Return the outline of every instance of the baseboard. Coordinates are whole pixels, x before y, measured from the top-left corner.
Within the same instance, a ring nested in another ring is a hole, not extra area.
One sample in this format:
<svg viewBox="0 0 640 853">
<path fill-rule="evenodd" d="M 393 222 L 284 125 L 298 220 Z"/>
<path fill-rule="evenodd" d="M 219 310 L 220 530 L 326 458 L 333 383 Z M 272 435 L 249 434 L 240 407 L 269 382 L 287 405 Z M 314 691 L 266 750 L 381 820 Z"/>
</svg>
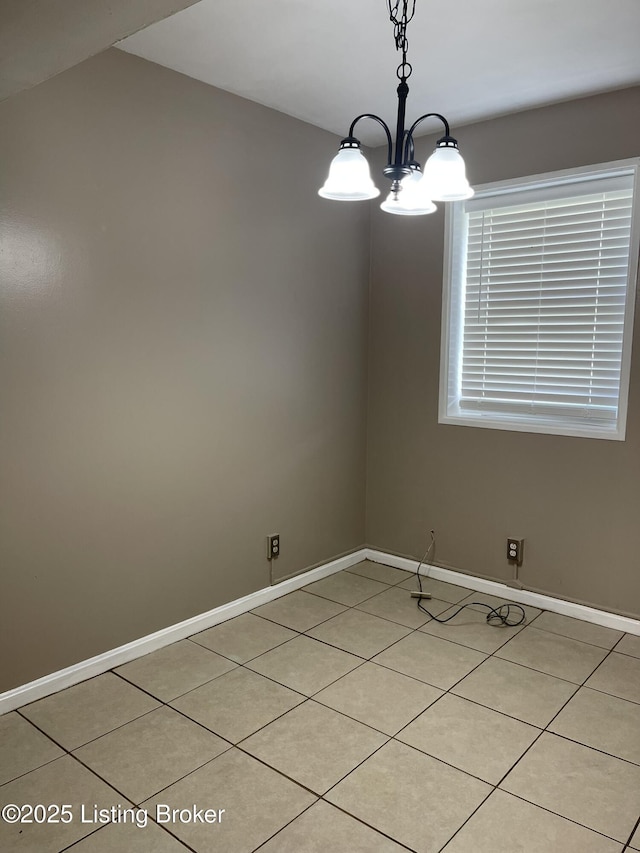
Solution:
<svg viewBox="0 0 640 853">
<path fill-rule="evenodd" d="M 552 597 L 544 594 L 514 588 L 505 584 L 427 564 L 420 567 L 420 574 L 478 591 L 505 598 L 517 603 L 528 605 L 635 635 L 640 635 L 640 621 L 635 619 Z M 364 548 L 366 559 L 396 568 L 407 570 L 415 573 L 419 561 L 390 554 L 369 548 Z"/>
<path fill-rule="evenodd" d="M 412 572 L 416 571 L 419 561 L 368 548 L 363 548 L 204 613 L 11 690 L 0 694 L 0 715 L 4 714 L 185 638 L 257 607 L 313 582 L 350 567 L 365 559 Z M 519 590 L 504 584 L 427 564 L 422 566 L 420 572 L 433 578 L 535 607 L 640 636 L 640 621 L 627 617 L 527 590 Z"/>
<path fill-rule="evenodd" d="M 8 712 L 102 673 L 234 617 L 325 577 L 350 567 L 365 559 L 365 548 L 351 553 L 216 608 L 144 637 L 13 689 L 0 695 L 0 715 Z"/>
</svg>

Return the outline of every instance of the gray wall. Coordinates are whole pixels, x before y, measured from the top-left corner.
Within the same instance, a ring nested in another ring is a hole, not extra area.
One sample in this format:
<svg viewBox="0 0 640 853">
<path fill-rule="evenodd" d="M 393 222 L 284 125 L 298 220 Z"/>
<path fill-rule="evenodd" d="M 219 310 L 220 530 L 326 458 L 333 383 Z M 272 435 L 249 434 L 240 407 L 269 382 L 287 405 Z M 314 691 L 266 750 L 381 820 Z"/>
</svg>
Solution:
<svg viewBox="0 0 640 853">
<path fill-rule="evenodd" d="M 197 2 L 197 0 L 132 0 L 79 0 L 3 0 L 0 4 L 0 100 L 29 88 L 104 50 L 117 41 L 141 29 Z"/>
<path fill-rule="evenodd" d="M 626 443 L 437 425 L 443 229 L 443 213 L 415 221 L 380 214 L 376 205 L 337 205 L 316 197 L 337 140 L 328 133 L 113 49 L 0 105 L 0 475 L 2 506 L 0 513 L 0 692 L 268 585 L 264 538 L 269 531 L 281 533 L 283 552 L 274 568 L 279 579 L 367 543 L 392 552 L 421 556 L 431 527 L 437 532 L 436 563 L 503 580 L 511 574 L 503 552 L 506 535 L 527 537 L 522 579 L 529 587 L 634 615 L 640 614 L 640 568 L 634 534 L 640 507 L 640 347 L 634 353 Z M 629 157 L 640 153 L 640 89 L 632 89 L 457 129 L 473 183 Z"/>
<path fill-rule="evenodd" d="M 369 264 L 368 206 L 333 205 L 315 195 L 338 144 L 330 134 L 119 51 L 110 50 L 0 105 L 0 473 L 1 493 L 0 692 L 269 585 L 269 566 L 264 553 L 266 533 L 280 532 L 283 553 L 273 568 L 279 578 L 362 546 L 364 536 L 367 295 Z"/>
<path fill-rule="evenodd" d="M 367 542 L 377 548 L 417 557 L 423 554 L 431 527 L 437 532 L 435 563 L 501 580 L 512 576 L 505 554 L 507 536 L 526 537 L 521 579 L 528 587 L 632 615 L 640 615 L 640 554 L 636 537 L 640 515 L 640 310 L 636 310 L 636 324 L 626 443 L 437 424 L 444 217 L 441 211 L 426 218 L 410 219 L 374 213 L 372 225 L 372 281 L 370 316 L 367 514 Z M 580 100 L 456 129 L 471 181 L 476 184 L 640 155 L 640 87 Z M 418 159 L 433 147 L 425 142 L 418 145 Z"/>
</svg>

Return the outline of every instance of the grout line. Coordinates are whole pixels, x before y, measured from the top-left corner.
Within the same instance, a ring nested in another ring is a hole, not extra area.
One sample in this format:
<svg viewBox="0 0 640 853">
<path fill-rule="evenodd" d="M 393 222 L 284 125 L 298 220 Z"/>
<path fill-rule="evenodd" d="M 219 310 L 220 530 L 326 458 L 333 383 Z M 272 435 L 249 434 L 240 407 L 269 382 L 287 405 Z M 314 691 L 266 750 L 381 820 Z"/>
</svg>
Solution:
<svg viewBox="0 0 640 853">
<path fill-rule="evenodd" d="M 570 640 L 608 652 L 613 651 L 615 647 L 624 636 L 624 632 L 621 632 L 622 636 L 615 642 L 613 646 L 604 646 L 584 640 L 579 640 L 574 637 L 569 636 L 537 626 L 535 626 L 538 630 L 550 635 Z M 617 630 L 615 629 L 608 629 L 603 626 L 595 626 L 603 628 L 603 630 Z M 575 617 L 564 617 L 569 619 Z M 594 623 L 585 623 L 589 625 Z"/>
<path fill-rule="evenodd" d="M 402 569 L 397 569 L 394 567 L 386 567 L 405 575 L 398 580 L 393 582 L 383 581 L 378 578 L 353 571 L 358 564 L 356 564 L 344 570 L 351 574 L 353 574 L 359 577 L 385 584 L 395 587 L 407 581 L 412 577 L 412 573 Z M 380 565 L 379 563 L 374 565 Z"/>
<path fill-rule="evenodd" d="M 561 819 L 590 832 L 619 844 L 624 843 L 617 839 L 576 820 L 554 811 L 549 808 L 527 799 L 522 795 L 498 787 L 497 790 L 514 797 L 536 808 L 553 815 Z"/>
<path fill-rule="evenodd" d="M 309 589 L 303 588 L 304 591 L 317 597 L 325 601 L 329 601 L 333 603 L 349 609 L 353 609 L 366 602 L 390 590 L 396 588 L 394 585 L 384 584 L 386 588 L 372 594 L 353 604 L 347 604 L 341 601 L 329 598 L 327 595 L 322 595 L 319 593 L 314 593 Z M 367 578 L 362 578 L 365 580 L 372 580 Z M 357 578 L 361 576 L 353 576 Z M 333 614 L 337 616 L 341 614 Z M 381 582 L 375 582 L 382 584 Z"/>
<path fill-rule="evenodd" d="M 294 688 L 277 680 L 273 675 L 269 675 L 247 667 L 250 671 L 262 676 L 281 686 L 298 693 L 308 699 L 335 683 L 345 676 L 358 669 L 363 665 L 368 662 L 366 659 L 359 658 L 359 663 L 351 669 L 343 673 L 311 694 L 306 694 L 301 692 L 300 688 Z M 358 657 L 354 655 L 351 657 Z"/>
<path fill-rule="evenodd" d="M 626 842 L 622 852 L 623 853 L 629 849 L 634 836 L 636 832 L 640 826 L 640 817 L 638 817 L 634 826 L 632 829 L 630 834 Z"/>
<path fill-rule="evenodd" d="M 250 759 L 254 760 L 283 778 L 301 788 L 316 798 L 316 802 L 324 796 L 310 788 L 304 783 L 290 776 L 282 770 L 275 768 L 266 761 L 258 756 L 249 752 L 240 745 L 236 745 L 234 748 Z"/>
<path fill-rule="evenodd" d="M 280 720 L 290 712 L 302 707 L 310 701 L 310 697 L 304 696 L 303 700 L 291 708 L 288 709 L 271 720 L 262 725 L 257 729 L 244 736 L 234 743 L 235 747 L 240 748 L 240 745 L 244 743 L 255 735 L 260 733 L 270 725 L 278 720 Z M 253 754 L 243 749 L 248 754 L 253 756 Z"/>
<path fill-rule="evenodd" d="M 542 729 L 534 740 L 525 751 L 514 763 L 504 775 L 500 781 L 494 786 L 494 790 L 497 790 L 504 780 L 513 770 L 529 751 L 535 745 L 545 732 L 549 734 L 554 734 L 556 733 L 549 732 L 548 728 L 553 722 L 556 718 L 566 706 L 574 697 L 581 688 L 585 686 L 586 682 L 593 674 L 602 664 L 607 658 L 612 653 L 613 649 L 606 650 L 601 647 L 596 647 L 595 644 L 591 644 L 585 643 L 585 645 L 593 645 L 594 647 L 602 649 L 603 651 L 607 651 L 607 653 L 600 663 L 596 666 L 594 670 L 586 676 L 586 677 L 581 683 L 576 686 L 576 690 L 572 694 L 561 707 L 543 729 Z M 499 660 L 505 660 L 504 658 L 500 658 L 497 654 L 497 652 L 505 648 L 506 645 L 517 636 L 519 636 L 521 632 L 517 632 L 505 643 L 491 653 L 489 655 L 486 659 L 487 661 L 491 656 Z M 447 694 L 451 692 L 455 686 L 461 682 L 465 678 L 482 665 L 485 661 L 484 661 L 472 670 L 455 684 L 446 691 Z M 533 619 L 529 620 L 525 623 L 525 627 L 530 627 L 532 624 L 544 611 L 540 609 L 540 612 L 535 615 Z M 545 632 L 554 636 L 564 637 L 564 635 L 556 634 L 552 632 Z M 613 646 L 615 647 L 621 640 L 624 635 L 624 633 Z M 549 676 L 557 679 L 557 676 L 553 676 L 548 673 L 541 673 Z M 597 830 L 594 830 L 590 827 L 583 827 L 591 831 L 597 832 Z M 567 820 L 571 820 L 563 815 L 557 815 L 560 817 Z M 587 745 L 579 744 L 579 745 L 584 747 L 593 749 L 593 747 L 588 747 Z M 536 803 L 532 803 L 532 805 L 542 808 L 544 808 Z M 612 756 L 608 753 L 601 753 L 608 755 L 613 758 L 619 758 L 616 756 Z M 533 667 L 523 667 L 531 669 L 534 671 L 542 672 L 539 670 L 533 670 Z M 580 742 L 572 741 L 569 737 L 564 739 L 576 743 Z M 573 822 L 580 826 L 585 826 L 582 824 L 580 824 L 574 821 Z M 433 703 L 427 710 L 437 703 Z M 512 661 L 506 661 L 509 663 L 513 663 Z M 577 640 L 574 642 L 583 642 Z M 593 750 L 596 751 L 601 752 L 603 751 L 597 750 Z M 472 815 L 467 818 L 468 821 Z M 626 762 L 628 763 L 635 764 L 632 762 Z M 515 664 L 523 666 L 525 666 L 521 664 Z M 572 638 L 564 638 L 567 639 L 574 639 Z M 423 631 L 423 633 L 429 633 L 424 631 Z M 559 679 L 563 681 L 566 679 Z M 462 768 L 455 768 L 460 770 Z M 454 835 L 459 831 L 458 829 Z M 566 683 L 572 683 L 571 681 Z M 457 695 L 452 693 L 451 695 Z M 467 701 L 473 701 L 472 699 Z M 495 710 L 494 708 L 489 710 Z M 545 630 L 543 629 L 537 629 L 540 630 Z M 466 698 L 464 697 L 458 697 L 461 698 Z M 432 621 L 437 621 L 436 619 Z M 623 758 L 619 760 L 624 760 Z M 503 788 L 499 790 L 504 790 Z M 510 791 L 506 793 L 511 793 Z M 448 844 L 451 839 L 449 839 Z"/>
<path fill-rule="evenodd" d="M 617 761 L 621 761 L 634 767 L 640 767 L 640 761 L 635 761 L 605 751 L 590 744 L 585 743 L 563 734 L 545 729 L 544 732 L 559 738 L 575 745 L 581 746 L 592 751 L 611 758 Z"/>
<path fill-rule="evenodd" d="M 444 850 L 451 841 L 474 816 L 494 793 L 495 789 L 493 786 L 489 792 L 473 810 L 445 843 L 440 849 L 440 851 Z"/>
<path fill-rule="evenodd" d="M 517 799 L 542 811 L 555 816 L 562 820 L 572 824 L 601 837 L 618 844 L 622 843 L 616 839 L 577 821 L 532 801 L 528 800 L 523 796 L 500 788 L 496 786 L 491 792 L 489 796 L 491 796 L 497 791 Z M 445 851 L 446 847 L 464 826 L 464 823 L 446 843 L 440 852 Z M 470 818 L 464 821 L 466 824 Z"/>
<path fill-rule="evenodd" d="M 369 656 L 362 655 L 344 648 L 333 643 L 326 639 L 312 636 L 306 633 L 302 636 L 307 636 L 311 639 L 314 639 L 334 649 L 362 658 L 366 662 L 371 662 L 373 658 L 390 648 L 397 643 L 409 636 L 413 631 L 405 626 L 404 627 L 406 632 L 403 636 L 394 640 Z M 397 623 L 389 623 L 394 625 Z M 397 626 L 400 628 L 404 626 Z"/>
<path fill-rule="evenodd" d="M 386 734 L 385 736 L 387 739 L 379 746 L 361 761 L 359 761 L 356 765 L 333 784 L 321 795 L 323 799 L 340 784 L 344 781 L 366 762 L 387 746 L 394 739 Z"/>
<path fill-rule="evenodd" d="M 327 622 L 351 608 L 345 605 L 340 605 L 336 602 L 331 602 L 342 608 L 342 610 L 335 614 L 333 614 L 315 624 L 311 625 L 307 628 L 302 630 L 298 629 L 277 621 L 275 618 L 271 617 L 263 616 L 260 614 L 253 614 L 258 615 L 265 621 L 288 629 L 294 631 L 299 634 L 303 634 L 307 631 Z M 319 596 L 315 596 L 315 598 L 319 598 Z"/>
<path fill-rule="evenodd" d="M 163 703 L 155 697 L 150 697 L 159 703 L 156 707 L 134 717 L 126 722 L 119 724 L 95 737 L 79 745 L 67 750 L 69 754 L 73 754 L 77 750 L 81 749 L 90 744 L 94 743 L 104 737 L 123 728 L 128 725 L 149 715 L 159 710 L 163 707 Z M 145 693 L 147 691 L 141 691 Z"/>
<path fill-rule="evenodd" d="M 345 810 L 344 808 L 337 804 L 328 800 L 326 800 L 321 796 L 321 801 L 332 807 L 337 809 L 342 813 L 383 837 L 390 840 L 397 845 L 404 849 L 412 851 L 414 853 L 414 849 L 409 847 L 398 839 L 386 833 L 380 829 L 368 823 L 362 818 L 352 813 Z"/>
<path fill-rule="evenodd" d="M 72 851 L 73 849 L 92 836 L 96 835 L 96 833 L 106 828 L 108 824 L 99 827 L 89 832 L 81 838 L 74 841 L 69 845 L 63 848 L 61 848 L 60 853 L 66 853 L 66 851 Z"/>
<path fill-rule="evenodd" d="M 391 736 L 384 732 L 381 732 L 373 727 L 365 723 L 360 720 L 356 720 L 348 715 L 329 706 L 324 706 L 323 703 L 313 697 L 317 696 L 321 692 L 330 686 L 341 680 L 353 672 L 354 672 L 366 663 L 371 663 L 375 666 L 380 666 L 404 677 L 408 677 L 418 682 L 427 686 L 431 686 L 441 691 L 444 689 L 435 685 L 429 685 L 429 683 L 395 670 L 390 667 L 386 667 L 382 664 L 373 661 L 373 658 L 382 652 L 377 652 L 369 658 L 361 658 L 353 653 L 333 646 L 329 643 L 314 637 L 309 637 L 306 632 L 296 632 L 298 636 L 305 636 L 309 639 L 313 639 L 329 647 L 334 648 L 345 653 L 361 659 L 361 663 L 360 663 L 352 669 L 336 678 L 335 680 L 324 686 L 310 696 L 306 696 L 299 691 L 292 688 L 287 685 L 283 685 L 275 679 L 251 669 L 245 665 L 270 652 L 289 642 L 296 637 L 290 638 L 283 643 L 268 650 L 245 662 L 245 664 L 239 664 L 235 661 L 230 661 L 235 664 L 234 669 L 215 677 L 204 683 L 195 687 L 178 697 L 171 699 L 166 702 L 162 700 L 135 684 L 113 670 L 109 670 L 126 682 L 131 684 L 152 698 L 160 704 L 156 707 L 146 712 L 109 731 L 86 743 L 91 743 L 108 734 L 136 720 L 141 719 L 161 707 L 167 707 L 175 712 L 180 714 L 191 722 L 199 726 L 209 733 L 214 735 L 222 740 L 229 743 L 229 747 L 222 752 L 198 767 L 190 771 L 179 779 L 172 782 L 172 783 L 146 799 L 155 798 L 164 791 L 201 769 L 224 754 L 225 754 L 231 749 L 235 748 L 272 770 L 300 787 L 308 791 L 317 799 L 294 818 L 282 827 L 280 827 L 276 833 L 269 838 L 273 838 L 287 826 L 303 814 L 316 803 L 321 800 L 327 802 L 325 798 L 327 794 L 343 781 L 363 764 L 371 758 L 381 749 L 386 746 L 392 741 L 400 744 L 419 753 L 419 754 L 428 756 L 433 760 L 437 761 L 462 773 L 474 779 L 480 779 L 467 771 L 453 765 L 451 765 L 441 759 L 424 752 L 418 748 L 412 746 L 401 741 L 397 740 L 397 736 L 409 725 L 416 719 L 431 708 L 441 699 L 443 695 L 450 694 L 458 698 L 471 702 L 480 706 L 485 707 L 510 719 L 516 720 L 524 725 L 528 725 L 540 729 L 540 731 L 536 738 L 518 759 L 514 763 L 497 784 L 498 785 L 493 785 L 485 780 L 478 780 L 492 787 L 489 793 L 467 818 L 464 822 L 445 844 L 442 849 L 448 845 L 452 839 L 473 816 L 478 810 L 487 800 L 494 790 L 498 790 L 503 781 L 512 771 L 541 737 L 545 733 L 562 738 L 571 743 L 575 743 L 584 748 L 589 749 L 619 760 L 624 761 L 634 766 L 638 766 L 633 762 L 629 761 L 618 756 L 613 756 L 609 753 L 597 749 L 586 744 L 581 743 L 563 735 L 558 735 L 554 732 L 548 731 L 548 727 L 553 723 L 558 716 L 577 694 L 580 689 L 584 687 L 587 689 L 596 689 L 594 688 L 586 688 L 586 683 L 596 671 L 613 652 L 616 647 L 625 635 L 624 633 L 612 648 L 608 650 L 607 653 L 603 659 L 596 667 L 581 683 L 577 684 L 558 677 L 534 668 L 498 657 L 496 653 L 504 648 L 506 644 L 520 634 L 520 632 L 518 632 L 511 637 L 497 649 L 490 653 L 483 652 L 472 647 L 468 647 L 455 641 L 436 636 L 435 639 L 441 639 L 447 642 L 451 642 L 456 645 L 475 651 L 481 654 L 485 655 L 484 659 L 461 678 L 457 681 L 448 689 L 443 691 L 442 695 L 431 703 L 426 708 L 421 711 L 411 720 L 402 727 L 395 735 Z M 383 743 L 354 767 L 337 782 L 328 789 L 324 794 L 320 795 L 316 792 L 311 790 L 295 779 L 293 779 L 286 774 L 276 768 L 274 768 L 266 762 L 248 752 L 239 745 L 241 743 L 253 735 L 261 731 L 273 722 L 281 718 L 297 707 L 302 707 L 307 701 L 313 701 L 320 705 L 340 714 L 348 719 L 352 720 L 371 729 L 371 730 L 383 735 L 386 739 Z M 196 720 L 194 720 L 187 715 L 170 705 L 169 703 L 190 693 L 202 686 L 216 680 L 224 675 L 234 671 L 239 667 L 237 666 L 245 667 L 248 671 L 268 679 L 275 683 L 295 692 L 304 697 L 302 702 L 290 709 L 284 712 L 277 717 L 267 723 L 255 732 L 253 732 L 237 744 L 230 743 L 226 738 L 221 737 L 218 733 L 213 731 Z M 460 697 L 456 694 L 452 692 L 454 688 L 458 686 L 465 678 L 470 675 L 491 657 L 495 657 L 497 660 L 501 660 L 512 665 L 519 666 L 523 668 L 538 672 L 551 678 L 553 678 L 571 685 L 576 688 L 570 697 L 565 702 L 543 729 L 531 723 L 528 723 L 517 718 L 492 708 L 489 708 L 481 703 L 464 697 Z M 31 725 L 43 734 L 50 740 L 62 749 L 66 755 L 70 755 L 91 773 L 99 778 L 113 790 L 121 794 L 111 783 L 101 777 L 99 773 L 86 765 L 71 751 L 67 749 L 60 744 L 52 737 L 48 733 L 43 731 L 40 727 L 27 718 L 24 714 L 20 714 L 20 709 L 18 709 L 18 713 Z M 427 632 L 421 630 L 424 626 L 424 625 L 429 623 L 429 620 L 422 625 L 414 628 L 394 622 L 393 621 L 377 615 L 378 614 L 368 614 L 371 615 L 402 627 L 408 629 L 408 632 L 402 637 L 392 643 L 384 649 L 382 651 L 392 647 L 413 633 L 419 632 L 423 635 L 432 636 Z M 393 588 L 400 588 L 399 584 L 403 583 L 403 579 L 395 584 L 386 584 L 388 589 L 376 594 L 354 605 L 345 605 L 339 602 L 335 602 L 331 599 L 324 599 L 341 606 L 345 608 L 342 613 L 347 612 L 348 609 L 355 609 L 359 612 L 368 612 L 359 610 L 359 605 L 360 605 Z M 610 838 L 592 828 L 566 817 L 563 815 L 556 815 L 560 818 L 568 821 L 582 827 L 603 837 Z M 370 825 L 356 816 L 350 813 L 345 811 L 339 806 L 333 803 L 330 804 L 334 807 L 338 809 L 364 825 L 369 827 Z M 396 839 L 388 836 L 375 827 L 371 827 L 372 830 L 385 837 L 389 838 L 404 847 L 406 846 Z M 628 840 L 625 845 L 624 849 L 627 850 L 634 833 L 640 822 L 640 818 L 631 833 Z M 552 814 L 558 814 L 536 803 L 531 803 L 534 807 L 539 808 Z M 179 842 L 190 849 L 182 839 L 176 836 L 175 836 L 164 827 L 159 827 L 166 830 L 171 837 L 176 837 Z M 336 617 L 334 615 L 312 627 L 306 630 L 314 630 L 312 629 Z M 616 697 L 615 694 L 609 694 L 604 691 L 598 691 L 606 695 L 610 695 L 623 701 L 633 701 L 623 699 L 623 697 Z M 511 792 L 505 792 L 513 796 L 514 796 L 526 802 L 531 802 L 520 796 Z M 529 627 L 540 614 L 538 613 L 532 620 L 526 623 L 525 627 Z M 553 636 L 564 637 L 564 635 L 546 631 L 548 632 L 544 632 Z M 595 644 L 585 643 L 587 645 L 599 648 L 603 651 L 607 651 L 600 646 L 595 646 Z M 441 613 L 448 612 L 451 608 L 457 605 L 447 602 L 451 606 Z M 268 622 L 273 622 L 276 624 L 281 624 L 262 616 Z M 270 839 L 267 839 L 258 846 L 262 847 Z M 209 651 L 219 654 L 212 649 L 201 646 Z M 49 762 L 45 762 L 41 767 L 58 759 L 53 759 Z M 78 750 L 87 744 L 83 744 L 80 746 L 74 748 Z M 359 577 L 364 577 L 369 580 L 376 580 L 362 575 Z M 129 801 L 131 799 L 122 794 L 123 798 Z M 21 774 L 21 776 L 15 777 L 16 779 L 28 774 Z M 573 641 L 581 643 L 585 641 L 575 640 Z M 72 847 L 79 842 L 75 842 L 70 846 Z M 324 596 L 316 596 L 320 598 L 324 598 Z M 629 657 L 635 658 L 635 656 L 629 655 Z M 570 637 L 564 639 L 575 639 Z M 382 583 L 384 582 L 376 581 L 378 583 Z M 282 626 L 286 628 L 290 626 Z M 290 628 L 288 630 L 296 630 Z M 28 773 L 34 771 L 26 771 Z M 474 593 L 471 590 L 471 595 Z M 28 708 L 28 705 L 23 706 Z M 302 590 L 307 592 L 309 590 Z M 538 629 L 543 631 L 545 629 Z M 499 789 L 504 791 L 506 789 Z M 92 677 L 98 677 L 97 675 Z M 35 770 L 40 768 L 34 768 Z M 195 643 L 197 645 L 201 644 Z M 85 838 L 89 836 L 84 836 Z M 80 841 L 84 839 L 79 839 Z"/>
<path fill-rule="evenodd" d="M 593 687 L 592 685 L 584 684 L 584 687 L 595 692 L 601 693 L 612 698 L 620 699 L 622 701 L 629 702 L 635 705 L 640 705 L 640 701 L 638 701 L 621 696 L 617 694 L 611 693 L 600 688 Z"/>
<path fill-rule="evenodd" d="M 603 646 L 583 640 L 579 640 L 574 637 L 572 637 L 532 625 L 531 627 L 535 627 L 537 631 L 540 631 L 552 637 L 556 637 L 576 643 L 578 643 L 610 653 L 613 649 L 612 647 Z M 569 619 L 574 617 L 565 617 Z M 597 626 L 601 628 L 605 626 Z M 611 631 L 615 629 L 607 629 Z"/>
<path fill-rule="evenodd" d="M 472 779 L 490 787 L 492 790 L 497 787 L 494 783 L 477 775 L 469 770 L 465 769 L 453 764 L 441 757 L 428 752 L 426 750 L 405 741 L 397 739 L 397 736 L 393 736 L 391 739 L 401 746 L 405 747 L 445 766 L 459 773 L 462 773 Z M 439 697 L 438 701 L 444 697 Z"/>
<path fill-rule="evenodd" d="M 250 662 L 281 647 L 294 640 L 301 634 L 299 632 L 295 632 L 297 636 L 290 637 L 277 644 L 272 647 L 265 650 L 244 661 L 240 662 L 222 654 L 221 652 L 217 652 L 207 646 L 203 646 L 195 641 L 192 642 L 202 648 L 227 659 L 236 666 L 240 666 Z M 215 680 L 217 676 L 209 680 Z M 226 672 L 232 671 L 230 669 Z"/>
<path fill-rule="evenodd" d="M 573 699 L 591 676 L 592 672 L 584 679 L 582 683 L 578 685 L 576 690 L 563 704 L 540 732 L 536 738 L 525 751 L 514 763 L 497 784 L 496 788 L 504 791 L 518 797 L 524 801 L 557 815 L 576 824 L 597 833 L 599 831 L 587 825 L 571 819 L 563 815 L 546 808 L 538 803 L 526 799 L 526 797 L 516 794 L 506 789 L 500 788 L 506 778 L 516 767 L 539 741 L 545 733 L 552 736 L 561 737 L 571 743 L 575 743 L 583 748 L 592 749 L 615 759 L 618 756 L 613 756 L 608 753 L 603 753 L 599 750 L 595 750 L 594 748 L 565 737 L 558 735 L 554 732 L 549 731 L 549 727 Z M 603 660 L 611 653 L 610 651 Z M 598 667 L 603 662 L 601 661 Z M 604 833 L 597 834 L 604 835 Z"/>
<path fill-rule="evenodd" d="M 558 680 L 578 688 L 582 686 L 583 682 L 570 681 L 566 678 L 559 676 L 523 663 L 514 661 L 500 656 L 497 652 L 502 651 L 508 643 L 506 643 L 493 653 L 489 654 L 488 657 L 494 658 L 499 661 L 518 666 L 529 671 L 535 672 L 539 674 L 544 675 L 550 678 L 554 678 Z"/>
<path fill-rule="evenodd" d="M 3 786 L 8 785 L 50 764 L 64 757 L 69 753 L 65 752 L 63 755 L 59 755 L 54 758 L 44 762 L 21 773 L 12 778 L 9 779 L 4 782 L 0 783 L 0 793 Z M 42 734 L 46 734 L 40 730 L 39 730 Z M 56 743 L 56 745 L 60 745 Z"/>
<path fill-rule="evenodd" d="M 317 804 L 321 800 L 317 799 L 316 800 L 303 809 L 300 813 L 290 820 L 288 821 L 274 833 L 262 842 L 257 847 L 253 849 L 252 853 L 256 853 L 266 845 L 270 841 L 287 828 L 295 821 Z"/>
<path fill-rule="evenodd" d="M 80 684 L 84 684 L 101 677 L 109 672 L 113 672 L 115 670 L 107 670 L 103 672 L 98 673 L 71 685 L 70 685 L 38 699 L 33 700 L 22 705 L 15 709 L 18 713 L 22 713 L 24 709 L 41 702 L 51 697 L 60 695 L 76 687 Z"/>
<path fill-rule="evenodd" d="M 199 766 L 194 768 L 159 790 L 145 797 L 141 800 L 134 799 L 115 786 L 114 782 L 110 782 L 97 771 L 76 755 L 72 753 L 69 755 L 73 758 L 82 766 L 119 794 L 126 800 L 131 803 L 136 807 L 141 808 L 142 804 L 157 797 L 169 788 L 201 769 L 222 755 L 229 751 L 233 744 L 229 744 L 229 746 L 221 752 L 209 759 Z"/>
<path fill-rule="evenodd" d="M 154 694 L 150 693 L 148 689 L 133 681 L 125 675 L 114 670 L 112 672 L 124 681 L 164 705 L 166 705 L 193 692 L 201 687 L 203 687 L 233 672 L 241 666 L 240 664 L 235 664 L 234 667 L 218 675 L 199 684 L 176 696 L 166 700 L 160 698 Z"/>
<path fill-rule="evenodd" d="M 57 746 L 64 751 L 65 755 L 71 754 L 69 750 L 65 747 L 57 740 L 50 734 L 47 734 L 38 724 L 34 723 L 26 717 L 21 714 L 19 715 L 37 729 L 40 733 L 44 735 L 52 741 Z M 65 756 L 58 756 L 54 761 Z M 46 762 L 46 764 L 40 766 L 47 766 L 45 765 L 53 762 Z M 19 709 L 16 713 L 20 713 Z M 32 770 L 27 772 L 33 772 Z M 21 774 L 22 776 L 27 774 Z"/>
<path fill-rule="evenodd" d="M 191 851 L 191 853 L 199 853 L 196 849 L 192 847 L 184 840 L 180 838 L 164 826 L 157 823 L 153 817 L 149 816 L 150 822 L 162 831 L 166 833 L 184 846 L 186 850 Z M 72 851 L 91 836 L 95 836 L 98 831 L 105 830 L 113 824 L 106 824 L 91 832 L 77 840 L 67 847 L 63 848 L 59 853 L 67 853 L 67 851 Z"/>
</svg>

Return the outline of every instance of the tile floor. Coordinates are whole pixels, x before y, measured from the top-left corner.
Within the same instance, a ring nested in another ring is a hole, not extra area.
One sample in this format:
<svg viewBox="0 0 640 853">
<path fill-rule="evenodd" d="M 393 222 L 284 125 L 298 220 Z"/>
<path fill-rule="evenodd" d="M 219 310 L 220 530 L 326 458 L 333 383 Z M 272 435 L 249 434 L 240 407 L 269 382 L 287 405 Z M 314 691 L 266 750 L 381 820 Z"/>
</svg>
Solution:
<svg viewBox="0 0 640 853">
<path fill-rule="evenodd" d="M 640 638 L 527 607 L 527 625 L 511 628 L 489 626 L 477 604 L 443 626 L 419 611 L 409 593 L 416 580 L 406 572 L 366 562 L 121 667 L 0 717 L 0 804 L 69 805 L 58 823 L 0 823 L 0 849 L 5 853 L 211 853 L 348 853 L 417 851 L 421 853 L 620 853 L 640 848 Z M 450 615 L 461 602 L 499 603 L 499 599 L 435 580 L 424 582 L 435 598 L 426 604 L 434 614 Z M 194 805 L 207 820 L 192 816 Z M 184 810 L 171 820 L 171 809 Z"/>
</svg>

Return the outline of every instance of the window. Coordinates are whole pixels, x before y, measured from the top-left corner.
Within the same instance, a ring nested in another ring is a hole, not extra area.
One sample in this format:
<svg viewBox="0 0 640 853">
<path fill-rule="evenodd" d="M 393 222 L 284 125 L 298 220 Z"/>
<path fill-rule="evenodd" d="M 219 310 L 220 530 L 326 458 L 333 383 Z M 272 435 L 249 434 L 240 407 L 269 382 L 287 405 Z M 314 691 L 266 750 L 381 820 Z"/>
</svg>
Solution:
<svg viewBox="0 0 640 853">
<path fill-rule="evenodd" d="M 446 239 L 439 422 L 504 429 L 624 440 L 640 222 L 634 191 L 640 159 L 479 187 L 474 198 L 449 206 Z"/>
</svg>

